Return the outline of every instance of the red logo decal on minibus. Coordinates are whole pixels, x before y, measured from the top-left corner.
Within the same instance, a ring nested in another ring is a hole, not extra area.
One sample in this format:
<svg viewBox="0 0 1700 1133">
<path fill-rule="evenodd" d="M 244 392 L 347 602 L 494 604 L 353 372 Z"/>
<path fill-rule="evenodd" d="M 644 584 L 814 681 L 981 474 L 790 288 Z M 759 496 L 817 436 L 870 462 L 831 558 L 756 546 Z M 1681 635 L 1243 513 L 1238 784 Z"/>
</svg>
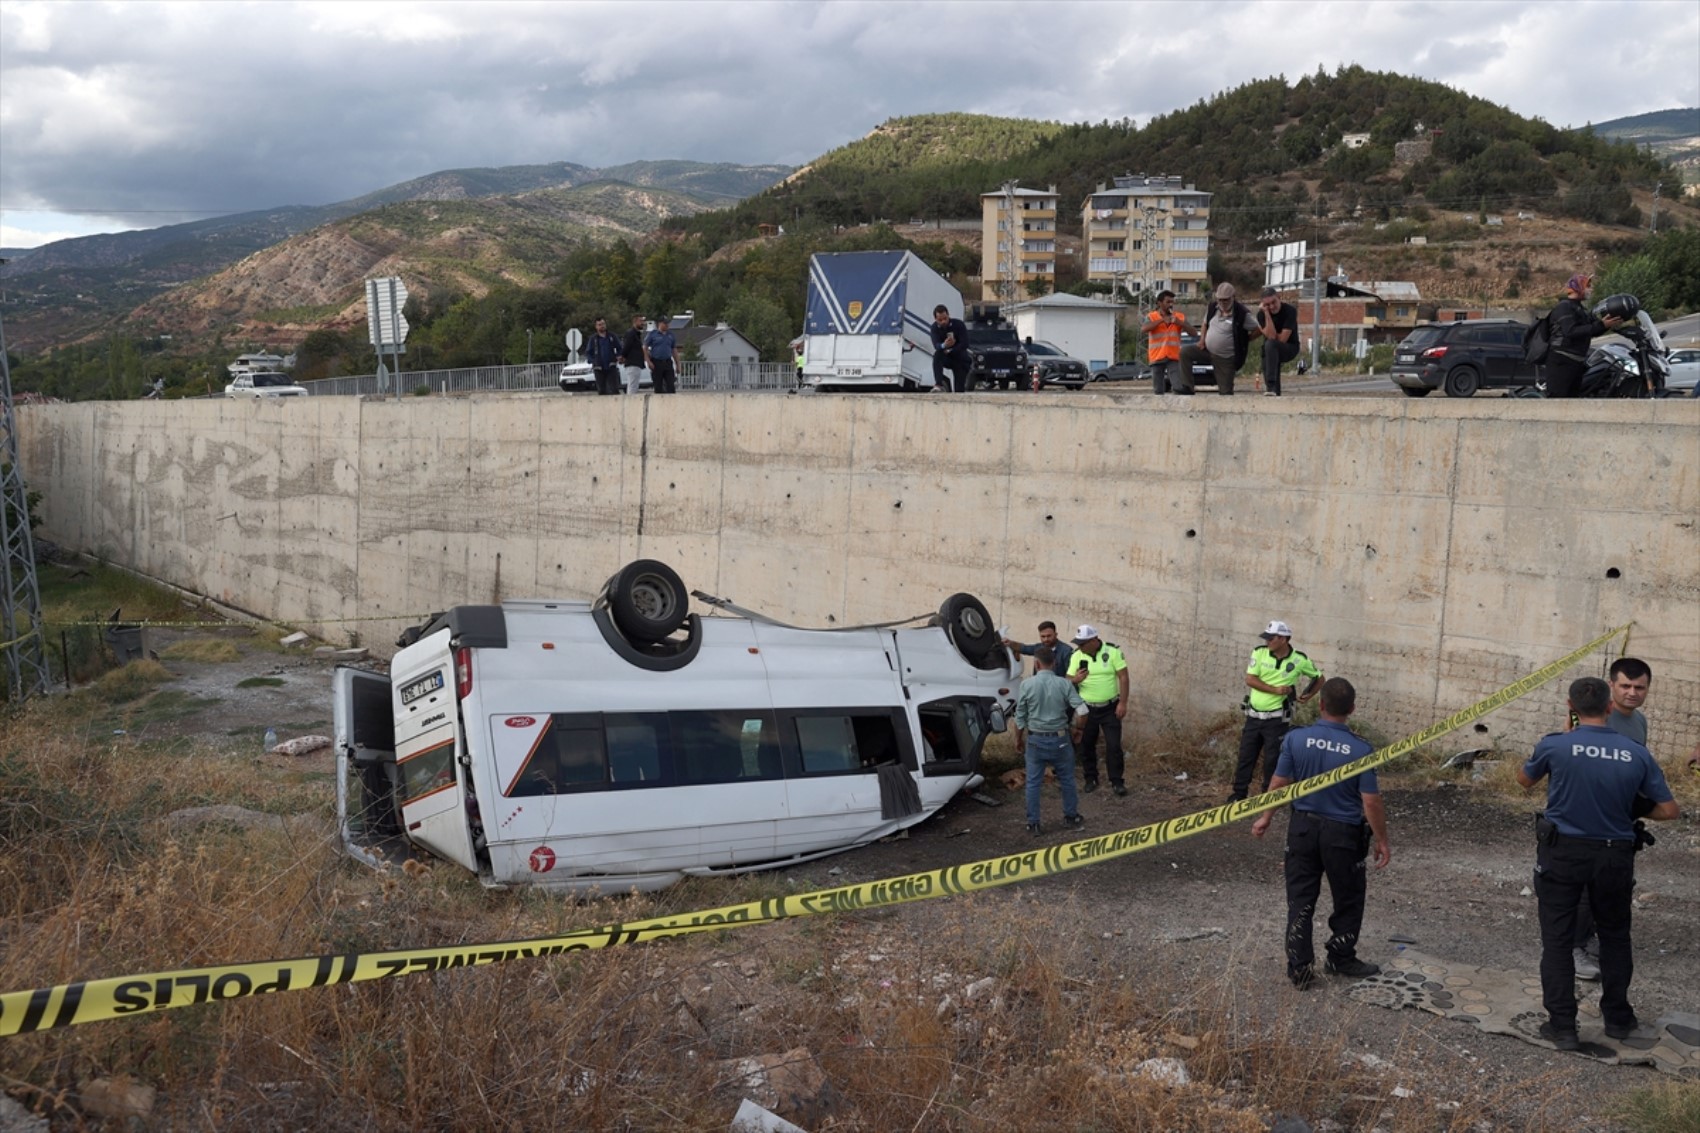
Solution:
<svg viewBox="0 0 1700 1133">
<path fill-rule="evenodd" d="M 526 728 L 534 726 L 536 722 L 535 718 L 530 716 L 514 716 L 506 719 L 504 722 L 506 726 L 516 728 Z"/>
</svg>

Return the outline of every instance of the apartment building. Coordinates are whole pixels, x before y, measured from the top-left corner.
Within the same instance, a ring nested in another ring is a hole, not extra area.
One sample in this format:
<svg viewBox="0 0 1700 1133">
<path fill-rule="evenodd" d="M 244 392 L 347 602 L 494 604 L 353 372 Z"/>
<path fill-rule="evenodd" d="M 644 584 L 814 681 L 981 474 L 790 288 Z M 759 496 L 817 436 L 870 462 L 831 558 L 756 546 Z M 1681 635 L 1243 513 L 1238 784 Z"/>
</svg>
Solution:
<svg viewBox="0 0 1700 1133">
<path fill-rule="evenodd" d="M 1055 291 L 1057 219 L 1059 199 L 1055 185 L 1044 191 L 1019 188 L 1013 182 L 998 191 L 982 194 L 982 299 L 1014 302 Z"/>
<path fill-rule="evenodd" d="M 1208 266 L 1211 195 L 1176 176 L 1137 173 L 1114 177 L 1112 185 L 1101 185 L 1082 205 L 1083 254 L 1087 262 L 1087 278 L 1124 287 L 1130 292 L 1172 290 L 1182 299 L 1209 293 Z"/>
</svg>

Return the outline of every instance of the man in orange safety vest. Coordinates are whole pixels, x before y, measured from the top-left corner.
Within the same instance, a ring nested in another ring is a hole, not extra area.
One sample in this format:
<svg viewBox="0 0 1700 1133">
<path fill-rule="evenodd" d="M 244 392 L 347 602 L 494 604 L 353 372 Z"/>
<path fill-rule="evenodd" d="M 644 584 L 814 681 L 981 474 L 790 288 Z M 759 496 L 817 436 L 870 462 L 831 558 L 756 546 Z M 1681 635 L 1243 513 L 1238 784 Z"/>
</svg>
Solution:
<svg viewBox="0 0 1700 1133">
<path fill-rule="evenodd" d="M 1146 315 L 1146 328 L 1148 343 L 1148 360 L 1150 364 L 1154 394 L 1163 394 L 1169 392 L 1180 363 L 1181 335 L 1184 330 L 1190 330 L 1185 315 L 1174 310 L 1175 292 L 1165 289 L 1159 293 L 1156 308 Z"/>
</svg>

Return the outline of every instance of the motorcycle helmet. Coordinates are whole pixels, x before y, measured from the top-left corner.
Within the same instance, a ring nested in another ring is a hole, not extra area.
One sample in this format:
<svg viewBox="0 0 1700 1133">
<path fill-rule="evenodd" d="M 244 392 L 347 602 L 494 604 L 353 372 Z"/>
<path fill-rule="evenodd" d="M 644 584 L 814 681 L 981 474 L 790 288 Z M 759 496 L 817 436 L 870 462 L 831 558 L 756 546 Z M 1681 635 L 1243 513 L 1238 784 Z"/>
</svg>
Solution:
<svg viewBox="0 0 1700 1133">
<path fill-rule="evenodd" d="M 1627 320 L 1633 320 L 1642 307 L 1636 296 L 1626 293 L 1619 293 L 1605 297 L 1594 306 L 1593 313 L 1596 317 L 1615 317 Z"/>
</svg>

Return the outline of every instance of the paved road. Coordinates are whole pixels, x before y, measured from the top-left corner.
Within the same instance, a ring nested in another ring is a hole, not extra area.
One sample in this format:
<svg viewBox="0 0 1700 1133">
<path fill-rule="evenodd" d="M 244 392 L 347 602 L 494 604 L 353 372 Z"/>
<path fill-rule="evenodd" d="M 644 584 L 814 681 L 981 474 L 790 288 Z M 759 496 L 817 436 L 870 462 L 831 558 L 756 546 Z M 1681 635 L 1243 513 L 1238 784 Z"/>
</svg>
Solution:
<svg viewBox="0 0 1700 1133">
<path fill-rule="evenodd" d="M 1677 346 L 1700 345 L 1700 313 L 1693 313 L 1662 323 L 1656 324 L 1667 347 Z"/>
</svg>

